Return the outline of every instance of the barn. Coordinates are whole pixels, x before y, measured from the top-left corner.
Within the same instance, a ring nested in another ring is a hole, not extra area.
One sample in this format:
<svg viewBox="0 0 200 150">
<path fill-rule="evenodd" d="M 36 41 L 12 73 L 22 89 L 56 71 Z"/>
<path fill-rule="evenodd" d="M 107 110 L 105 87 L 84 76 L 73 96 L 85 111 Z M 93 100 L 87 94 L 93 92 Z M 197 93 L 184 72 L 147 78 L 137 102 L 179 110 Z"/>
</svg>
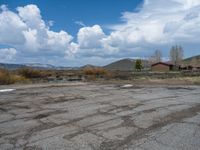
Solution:
<svg viewBox="0 0 200 150">
<path fill-rule="evenodd" d="M 151 65 L 151 70 L 153 71 L 162 72 L 166 72 L 174 70 L 173 69 L 173 65 L 171 64 L 166 63 L 162 62 L 159 62 Z"/>
</svg>

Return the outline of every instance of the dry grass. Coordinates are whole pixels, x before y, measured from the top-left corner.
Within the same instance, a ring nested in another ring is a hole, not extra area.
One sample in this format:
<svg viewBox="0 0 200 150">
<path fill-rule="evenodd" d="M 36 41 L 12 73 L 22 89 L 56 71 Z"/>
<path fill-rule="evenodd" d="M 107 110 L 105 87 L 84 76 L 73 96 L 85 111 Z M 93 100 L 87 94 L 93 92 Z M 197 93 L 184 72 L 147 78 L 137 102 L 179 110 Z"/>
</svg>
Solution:
<svg viewBox="0 0 200 150">
<path fill-rule="evenodd" d="M 30 68 L 21 68 L 23 69 L 18 69 L 17 72 L 18 74 L 26 78 L 41 78 L 45 77 L 45 74 L 43 72 L 39 70 L 35 70 Z"/>
<path fill-rule="evenodd" d="M 184 77 L 179 80 L 184 80 L 196 85 L 200 85 L 200 76 L 196 76 L 198 77 Z"/>
<path fill-rule="evenodd" d="M 12 73 L 11 77 L 15 84 L 16 83 L 30 83 L 30 80 L 22 76 L 13 74 Z"/>
<path fill-rule="evenodd" d="M 171 84 L 176 85 L 180 84 L 189 85 L 200 85 L 200 76 L 184 76 L 181 74 L 159 74 L 145 73 L 147 72 L 142 73 L 138 73 L 114 71 L 109 71 L 105 69 L 101 68 L 89 68 L 89 67 L 82 70 L 36 70 L 29 68 L 24 68 L 12 71 L 8 71 L 3 69 L 0 69 L 0 84 L 4 84 L 25 83 L 36 83 L 54 81 L 61 81 L 61 80 L 65 81 L 68 79 L 78 78 L 76 77 L 80 76 L 81 79 L 83 77 L 84 81 L 89 81 L 94 82 L 92 81 L 107 82 L 120 82 L 118 83 L 125 82 L 132 82 L 136 84 L 158 84 L 167 85 Z"/>
<path fill-rule="evenodd" d="M 103 76 L 107 74 L 108 72 L 108 71 L 102 68 L 87 68 L 83 70 L 83 71 L 85 75 L 90 75 L 101 76 L 102 75 Z"/>
<path fill-rule="evenodd" d="M 10 76 L 9 72 L 5 70 L 1 69 L 0 72 L 0 84 L 4 84 L 2 85 L 6 84 L 10 84 L 14 83 L 14 82 Z"/>
<path fill-rule="evenodd" d="M 18 83 L 24 83 L 29 81 L 29 80 L 22 76 L 18 75 L 15 74 L 8 71 L 4 69 L 0 69 L 0 85 L 4 85 Z"/>
<path fill-rule="evenodd" d="M 93 81 L 97 79 L 97 78 L 101 78 L 110 79 L 112 76 L 111 72 L 107 71 L 106 69 L 100 68 L 85 68 L 83 71 L 83 75 L 85 75 L 88 80 L 92 80 Z"/>
</svg>

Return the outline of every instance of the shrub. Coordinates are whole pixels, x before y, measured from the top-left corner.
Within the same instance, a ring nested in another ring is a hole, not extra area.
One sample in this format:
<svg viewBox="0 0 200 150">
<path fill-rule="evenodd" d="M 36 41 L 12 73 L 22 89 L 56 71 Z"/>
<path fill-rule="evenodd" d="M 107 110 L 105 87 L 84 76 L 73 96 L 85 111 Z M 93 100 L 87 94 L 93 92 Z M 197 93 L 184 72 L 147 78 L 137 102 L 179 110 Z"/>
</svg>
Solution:
<svg viewBox="0 0 200 150">
<path fill-rule="evenodd" d="M 104 76 L 108 74 L 108 71 L 102 68 L 87 68 L 83 70 L 85 75 L 92 75 L 97 77 Z"/>
<path fill-rule="evenodd" d="M 0 83 L 1 85 L 10 84 L 14 83 L 15 82 L 11 79 L 10 74 L 7 70 L 1 69 L 0 70 Z"/>
<path fill-rule="evenodd" d="M 28 82 L 28 81 L 25 77 L 18 75 L 12 73 L 4 69 L 0 69 L 0 85 L 4 85 L 17 83 L 21 83 Z"/>
<path fill-rule="evenodd" d="M 13 75 L 15 74 L 11 75 L 10 77 L 14 84 L 15 83 L 27 83 L 30 81 L 28 79 L 23 76 L 19 75 Z"/>
<path fill-rule="evenodd" d="M 143 67 L 142 68 L 142 63 L 141 59 L 137 59 L 139 60 L 136 60 L 135 67 L 135 69 L 141 71 Z"/>
<path fill-rule="evenodd" d="M 90 67 L 86 68 L 83 70 L 83 74 L 85 75 L 87 79 L 93 81 L 97 79 L 98 78 L 109 78 L 110 76 L 110 74 L 106 69 L 102 68 L 88 68 Z"/>
<path fill-rule="evenodd" d="M 40 78 L 44 77 L 43 73 L 41 71 L 32 69 L 30 68 L 23 68 L 18 70 L 18 74 L 21 75 L 26 78 Z"/>
</svg>

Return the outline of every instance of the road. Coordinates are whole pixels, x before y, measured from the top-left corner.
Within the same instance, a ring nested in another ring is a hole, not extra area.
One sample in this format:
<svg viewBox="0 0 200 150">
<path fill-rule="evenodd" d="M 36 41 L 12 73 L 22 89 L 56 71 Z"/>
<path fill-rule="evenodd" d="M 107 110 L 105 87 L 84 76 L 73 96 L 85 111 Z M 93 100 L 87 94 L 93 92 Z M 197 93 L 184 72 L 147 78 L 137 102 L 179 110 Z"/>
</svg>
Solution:
<svg viewBox="0 0 200 150">
<path fill-rule="evenodd" d="M 0 86 L 0 89 L 12 88 L 16 90 L 12 90 L 4 91 L 0 93 L 0 150 L 20 149 L 29 150 L 133 150 L 177 150 L 196 150 L 200 149 L 200 86 L 153 86 L 149 85 L 141 86 L 132 86 L 128 85 L 124 86 L 116 84 L 102 84 L 80 83 L 68 83 L 64 84 L 47 84 Z"/>
</svg>

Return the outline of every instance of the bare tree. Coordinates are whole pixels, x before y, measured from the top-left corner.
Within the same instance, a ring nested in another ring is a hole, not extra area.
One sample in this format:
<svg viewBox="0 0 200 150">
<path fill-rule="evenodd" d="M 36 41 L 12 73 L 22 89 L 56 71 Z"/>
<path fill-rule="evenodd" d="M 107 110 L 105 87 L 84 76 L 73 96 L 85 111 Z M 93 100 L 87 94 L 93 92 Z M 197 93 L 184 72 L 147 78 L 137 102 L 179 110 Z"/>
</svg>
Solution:
<svg viewBox="0 0 200 150">
<path fill-rule="evenodd" d="M 149 58 L 149 62 L 152 64 L 155 63 L 163 61 L 162 60 L 162 54 L 160 50 L 156 50 L 153 55 Z"/>
<path fill-rule="evenodd" d="M 178 45 L 174 46 L 173 46 L 170 51 L 170 56 L 171 62 L 176 66 L 174 67 L 178 67 L 180 64 L 183 58 L 183 54 L 184 52 L 181 46 L 176 46 Z"/>
<path fill-rule="evenodd" d="M 162 60 L 162 54 L 160 50 L 156 50 L 154 54 L 155 60 L 157 62 L 161 62 Z"/>
</svg>

